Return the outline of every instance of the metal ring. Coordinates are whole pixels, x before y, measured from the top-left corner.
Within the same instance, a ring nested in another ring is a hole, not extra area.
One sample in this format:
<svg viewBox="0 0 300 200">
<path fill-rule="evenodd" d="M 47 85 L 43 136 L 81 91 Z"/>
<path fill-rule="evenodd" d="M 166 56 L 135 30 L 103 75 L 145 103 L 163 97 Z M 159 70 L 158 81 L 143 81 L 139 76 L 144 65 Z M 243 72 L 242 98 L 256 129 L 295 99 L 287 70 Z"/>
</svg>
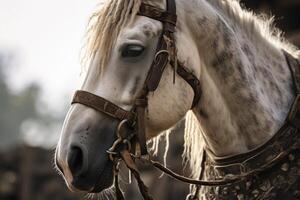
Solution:
<svg viewBox="0 0 300 200">
<path fill-rule="evenodd" d="M 155 58 L 155 62 L 156 62 L 159 55 L 164 53 L 168 54 L 168 59 L 170 56 L 170 54 L 168 50 L 162 50 L 158 51 L 155 55 L 154 60 Z"/>
<path fill-rule="evenodd" d="M 117 155 L 116 152 L 111 151 L 107 150 L 106 153 L 108 153 L 108 156 L 110 160 L 114 162 L 115 161 L 115 157 L 113 156 Z"/>
<path fill-rule="evenodd" d="M 123 140 L 120 138 L 118 138 L 109 149 L 109 150 L 106 151 L 109 155 L 110 160 L 114 161 L 114 157 L 112 157 L 118 155 L 118 152 L 115 152 L 115 148 L 116 148 L 118 144 L 121 144 Z"/>
<path fill-rule="evenodd" d="M 118 125 L 117 130 L 117 134 L 118 138 L 119 138 L 123 139 L 121 135 L 120 136 L 121 128 L 129 121 L 126 119 L 122 120 Z"/>
</svg>

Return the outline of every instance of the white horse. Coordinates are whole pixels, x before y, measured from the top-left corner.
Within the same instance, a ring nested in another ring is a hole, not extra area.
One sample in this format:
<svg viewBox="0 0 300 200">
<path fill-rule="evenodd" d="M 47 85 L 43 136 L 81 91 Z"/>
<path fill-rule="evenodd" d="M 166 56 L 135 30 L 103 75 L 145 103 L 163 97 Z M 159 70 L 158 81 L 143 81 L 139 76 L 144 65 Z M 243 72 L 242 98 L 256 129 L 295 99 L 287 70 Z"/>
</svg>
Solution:
<svg viewBox="0 0 300 200">
<path fill-rule="evenodd" d="M 201 165 L 201 155 L 204 147 L 210 160 L 242 154 L 257 148 L 271 139 L 284 123 L 295 97 L 292 78 L 283 50 L 296 57 L 296 49 L 282 38 L 279 31 L 273 28 L 270 20 L 255 15 L 251 12 L 243 10 L 237 0 L 176 0 L 178 20 L 175 34 L 178 57 L 201 82 L 202 96 L 196 107 L 189 113 L 194 95 L 193 90 L 179 75 L 173 84 L 173 71 L 170 65 L 166 68 L 158 89 L 155 93 L 148 95 L 149 104 L 147 110 L 146 136 L 148 140 L 157 137 L 161 133 L 169 129 L 188 114 L 186 121 L 185 140 L 185 156 L 189 162 L 195 178 L 199 177 Z M 107 99 L 126 110 L 130 110 L 142 87 L 154 56 L 159 36 L 163 28 L 160 22 L 137 14 L 142 0 L 109 0 L 100 11 L 94 14 L 89 32 L 88 48 L 89 68 L 82 89 Z M 56 152 L 56 164 L 63 174 L 68 187 L 73 191 L 100 192 L 112 185 L 113 179 L 112 164 L 105 153 L 115 140 L 116 121 L 83 105 L 74 104 L 70 109 L 65 121 Z M 165 10 L 165 0 L 143 0 L 143 2 Z"/>
</svg>

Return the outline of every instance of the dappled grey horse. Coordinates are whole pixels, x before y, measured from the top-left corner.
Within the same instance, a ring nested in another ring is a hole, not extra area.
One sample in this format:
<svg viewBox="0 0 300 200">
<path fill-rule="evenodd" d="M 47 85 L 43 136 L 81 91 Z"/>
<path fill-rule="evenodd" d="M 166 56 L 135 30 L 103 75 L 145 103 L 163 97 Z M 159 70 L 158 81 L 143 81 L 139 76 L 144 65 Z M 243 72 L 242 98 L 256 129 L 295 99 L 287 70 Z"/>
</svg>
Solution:
<svg viewBox="0 0 300 200">
<path fill-rule="evenodd" d="M 69 188 L 74 191 L 83 191 L 89 193 L 101 192 L 110 187 L 117 172 L 114 161 L 122 158 L 130 170 L 137 172 L 132 158 L 150 160 L 145 141 L 155 138 L 161 133 L 169 129 L 186 116 L 185 145 L 185 156 L 193 172 L 193 178 L 199 179 L 188 199 L 281 199 L 282 195 L 290 199 L 300 199 L 300 154 L 299 150 L 300 102 L 300 66 L 296 49 L 281 38 L 279 32 L 271 27 L 271 22 L 242 9 L 236 0 L 175 0 L 154 0 L 150 1 L 132 0 L 112 0 L 107 2 L 101 10 L 93 15 L 88 40 L 88 54 L 89 67 L 84 84 L 74 97 L 73 103 L 66 118 L 56 152 L 56 164 L 62 173 Z M 147 191 L 144 185 L 140 182 L 142 193 Z"/>
</svg>

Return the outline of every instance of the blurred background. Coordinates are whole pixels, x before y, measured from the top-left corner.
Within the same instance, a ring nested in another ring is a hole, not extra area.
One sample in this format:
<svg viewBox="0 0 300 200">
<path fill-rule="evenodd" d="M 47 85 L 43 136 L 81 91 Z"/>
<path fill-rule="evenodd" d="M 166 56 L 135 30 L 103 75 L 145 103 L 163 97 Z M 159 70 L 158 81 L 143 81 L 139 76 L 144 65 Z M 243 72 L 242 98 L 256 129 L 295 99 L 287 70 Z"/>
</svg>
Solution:
<svg viewBox="0 0 300 200">
<path fill-rule="evenodd" d="M 86 199 L 81 195 L 70 193 L 66 188 L 62 179 L 58 176 L 53 168 L 53 158 L 54 148 L 59 136 L 61 126 L 74 90 L 79 87 L 82 80 L 80 61 L 80 52 L 83 42 L 84 32 L 90 15 L 99 3 L 99 0 L 84 1 L 80 0 L 53 0 L 49 1 L 31 0 L 0 0 L 0 7 L 0 200 L 73 200 Z M 275 15 L 275 24 L 285 32 L 285 36 L 293 43 L 300 46 L 300 0 L 241 0 L 245 7 L 254 10 L 258 13 L 264 12 L 270 15 Z M 158 179 L 159 174 L 154 175 L 151 169 L 145 169 L 145 178 L 153 193 L 157 199 L 184 199 L 189 187 L 173 181 L 166 177 Z M 171 148 L 168 158 L 168 165 L 172 166 L 175 171 L 182 173 L 189 173 L 182 170 L 181 160 L 182 146 L 182 134 L 178 133 L 171 136 Z M 128 196 L 132 199 L 140 199 L 132 187 L 128 187 Z M 182 132 L 183 126 L 179 125 L 175 132 Z M 174 197 L 167 191 L 177 191 Z"/>
</svg>

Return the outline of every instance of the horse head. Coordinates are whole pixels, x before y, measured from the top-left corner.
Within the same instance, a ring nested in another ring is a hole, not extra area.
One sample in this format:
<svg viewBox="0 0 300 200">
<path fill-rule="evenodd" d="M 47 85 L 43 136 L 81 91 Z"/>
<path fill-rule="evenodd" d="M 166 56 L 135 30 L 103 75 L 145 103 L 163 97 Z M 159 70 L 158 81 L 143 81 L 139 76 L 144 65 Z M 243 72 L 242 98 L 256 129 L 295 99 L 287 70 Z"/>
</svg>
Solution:
<svg viewBox="0 0 300 200">
<path fill-rule="evenodd" d="M 88 72 L 83 85 L 81 89 L 105 99 L 125 110 L 130 111 L 134 106 L 135 101 L 142 91 L 150 69 L 157 56 L 158 43 L 162 40 L 167 43 L 168 38 L 162 37 L 163 27 L 162 22 L 145 16 L 138 15 L 141 5 L 139 1 L 130 0 L 127 4 L 121 1 L 112 1 L 99 14 L 97 23 L 94 29 L 93 43 L 91 48 L 94 52 Z M 109 158 L 107 151 L 117 138 L 116 131 L 120 121 L 84 105 L 75 103 L 71 107 L 65 120 L 56 153 L 56 164 L 63 174 L 68 187 L 72 190 L 91 192 L 99 192 L 111 186 L 113 181 L 113 164 Z M 168 129 L 181 120 L 192 106 L 194 92 L 190 85 L 176 73 L 174 68 L 167 62 L 157 89 L 147 94 L 147 102 L 145 122 L 145 136 L 147 140 L 157 136 L 163 131 Z M 182 46 L 192 49 L 196 48 L 184 28 L 177 27 L 176 36 L 177 54 L 182 60 L 188 60 L 186 56 L 191 52 L 184 52 Z M 197 77 L 200 73 L 196 63 L 189 63 L 190 70 Z M 163 11 L 165 7 L 165 1 L 150 1 Z"/>
</svg>

